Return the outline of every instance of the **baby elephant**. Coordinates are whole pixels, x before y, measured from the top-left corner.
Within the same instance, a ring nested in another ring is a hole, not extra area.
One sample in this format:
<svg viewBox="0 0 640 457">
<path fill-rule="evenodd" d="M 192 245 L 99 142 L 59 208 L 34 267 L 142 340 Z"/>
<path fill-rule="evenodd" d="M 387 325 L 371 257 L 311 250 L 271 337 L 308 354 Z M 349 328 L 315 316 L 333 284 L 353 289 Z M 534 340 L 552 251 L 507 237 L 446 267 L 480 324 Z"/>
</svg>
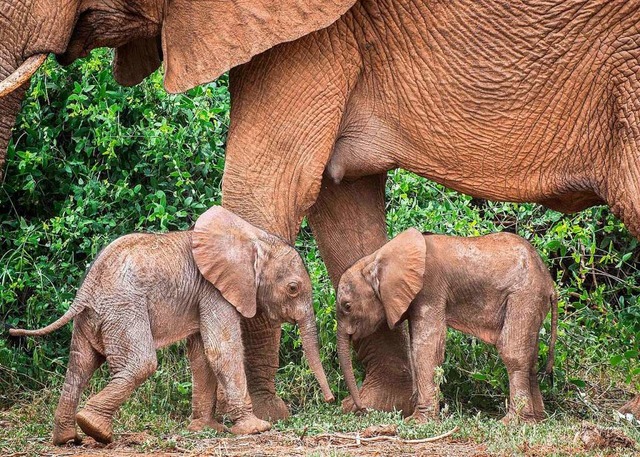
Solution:
<svg viewBox="0 0 640 457">
<path fill-rule="evenodd" d="M 468 238 L 421 233 L 409 228 L 374 253 L 361 259 L 345 272 L 340 280 L 337 295 L 338 335 L 338 352 L 340 364 L 356 407 L 362 408 L 351 364 L 349 339 L 356 340 L 371 335 L 385 320 L 391 329 L 405 319 L 409 320 L 411 353 L 417 397 L 416 406 L 412 418 L 419 422 L 438 417 L 438 387 L 434 381 L 434 369 L 443 363 L 446 331 L 447 326 L 475 336 L 487 343 L 495 345 L 508 370 L 510 390 L 509 409 L 504 422 L 517 417 L 531 421 L 544 419 L 544 407 L 536 375 L 539 330 L 551 306 L 552 312 L 552 329 L 547 370 L 551 371 L 557 330 L 557 302 L 553 281 L 542 260 L 532 246 L 521 237 L 506 233 Z"/>
<path fill-rule="evenodd" d="M 189 337 L 189 355 L 193 374 L 194 402 L 194 429 L 207 425 L 222 431 L 222 425 L 214 421 L 214 398 L 203 398 L 206 391 L 213 397 L 217 389 L 209 383 L 219 382 L 228 404 L 228 413 L 235 424 L 230 431 L 237 434 L 262 432 L 270 428 L 270 424 L 254 416 L 246 381 L 240 319 L 253 317 L 258 309 L 276 325 L 285 321 L 299 323 L 304 352 L 328 402 L 333 400 L 320 360 L 310 279 L 298 252 L 284 241 L 253 226 L 221 207 L 213 207 L 201 216 L 192 231 L 157 234 L 130 234 L 117 239 L 100 253 L 89 270 L 70 309 L 56 322 L 40 330 L 31 331 L 12 329 L 10 334 L 38 336 L 54 331 L 74 318 L 70 357 L 66 377 L 55 416 L 53 440 L 58 445 L 77 439 L 75 423 L 88 435 L 101 442 L 112 440 L 112 417 L 133 391 L 156 370 L 156 349 Z M 113 378 L 104 389 L 89 399 L 83 409 L 75 414 L 83 388 L 106 358 Z"/>
</svg>

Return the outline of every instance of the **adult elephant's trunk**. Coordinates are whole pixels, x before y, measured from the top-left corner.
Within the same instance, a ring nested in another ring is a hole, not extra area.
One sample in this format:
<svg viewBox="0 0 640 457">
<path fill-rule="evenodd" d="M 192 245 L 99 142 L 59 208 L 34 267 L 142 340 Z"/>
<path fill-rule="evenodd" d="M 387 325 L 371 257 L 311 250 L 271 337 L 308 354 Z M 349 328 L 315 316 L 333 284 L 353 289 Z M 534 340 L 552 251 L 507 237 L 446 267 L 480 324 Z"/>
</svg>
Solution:
<svg viewBox="0 0 640 457">
<path fill-rule="evenodd" d="M 357 409 L 362 411 L 363 407 L 359 394 L 353 369 L 351 357 L 350 337 L 344 328 L 339 324 L 337 335 L 337 348 L 340 366 L 345 378 L 346 383 L 350 394 Z"/>
<path fill-rule="evenodd" d="M 11 136 L 13 126 L 20 109 L 22 99 L 23 99 L 26 87 L 23 87 L 0 99 L 0 184 L 3 182 L 4 172 L 8 146 Z"/>
<path fill-rule="evenodd" d="M 15 70 L 0 68 L 0 183 L 3 181 L 7 150 L 11 136 L 11 132 L 27 87 L 29 79 L 46 58 L 46 55 L 42 54 L 28 59 L 20 66 Z"/>
<path fill-rule="evenodd" d="M 319 383 L 324 396 L 325 401 L 330 402 L 334 402 L 334 397 L 329 386 L 320 358 L 318 338 L 314 314 L 312 312 L 307 314 L 301 319 L 297 323 L 299 327 L 302 341 L 303 350 L 310 367 Z"/>
<path fill-rule="evenodd" d="M 11 138 L 11 130 L 18 114 L 20 110 L 20 104 L 24 95 L 25 89 L 21 88 L 3 98 L 0 98 L 0 185 L 3 181 L 5 164 L 7 156 L 7 149 L 9 146 L 9 141 Z"/>
</svg>

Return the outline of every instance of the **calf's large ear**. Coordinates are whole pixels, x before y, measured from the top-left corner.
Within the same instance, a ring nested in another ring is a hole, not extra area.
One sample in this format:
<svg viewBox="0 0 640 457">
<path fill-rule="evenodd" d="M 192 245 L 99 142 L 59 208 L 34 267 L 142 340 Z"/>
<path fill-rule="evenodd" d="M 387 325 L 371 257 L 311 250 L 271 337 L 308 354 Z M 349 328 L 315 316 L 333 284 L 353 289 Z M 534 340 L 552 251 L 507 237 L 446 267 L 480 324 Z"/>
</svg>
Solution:
<svg viewBox="0 0 640 457">
<path fill-rule="evenodd" d="M 411 228 L 398 235 L 373 254 L 370 262 L 363 267 L 362 274 L 372 288 L 383 305 L 389 327 L 393 329 L 407 311 L 410 304 L 423 287 L 426 255 L 426 246 L 423 235 L 416 229 Z"/>
<path fill-rule="evenodd" d="M 229 302 L 245 317 L 250 318 L 255 316 L 257 308 L 257 299 L 258 275 L 265 255 L 260 246 L 260 240 L 265 238 L 266 233 L 250 224 L 231 212 L 219 206 L 214 206 L 201 215 L 196 222 L 192 235 L 192 251 L 194 259 L 201 274 L 218 289 L 224 298 Z"/>
<path fill-rule="evenodd" d="M 165 16 L 162 29 L 162 45 L 165 67 L 165 89 L 171 93 L 182 92 L 201 84 L 212 81 L 231 68 L 248 61 L 254 56 L 280 43 L 294 40 L 312 32 L 326 27 L 334 22 L 354 4 L 356 0 L 245 0 L 241 1 L 223 0 L 165 0 Z"/>
</svg>

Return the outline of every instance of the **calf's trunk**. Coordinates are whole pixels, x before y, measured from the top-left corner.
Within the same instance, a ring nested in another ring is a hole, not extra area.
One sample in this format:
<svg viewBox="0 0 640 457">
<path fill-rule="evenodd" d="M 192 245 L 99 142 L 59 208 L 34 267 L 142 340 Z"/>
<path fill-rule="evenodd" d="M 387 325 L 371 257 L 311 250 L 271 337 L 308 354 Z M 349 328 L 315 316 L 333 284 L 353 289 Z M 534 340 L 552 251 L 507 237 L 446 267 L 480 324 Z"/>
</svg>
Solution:
<svg viewBox="0 0 640 457">
<path fill-rule="evenodd" d="M 320 385 L 325 401 L 330 402 L 334 402 L 334 397 L 329 386 L 320 358 L 317 330 L 313 313 L 307 315 L 302 319 L 297 322 L 300 331 L 303 349 L 304 353 L 309 365 Z"/>
<path fill-rule="evenodd" d="M 350 336 L 348 334 L 340 325 L 337 334 L 337 348 L 340 366 L 345 378 L 346 383 L 350 394 L 357 409 L 362 411 L 363 407 L 359 394 L 351 360 Z"/>
</svg>

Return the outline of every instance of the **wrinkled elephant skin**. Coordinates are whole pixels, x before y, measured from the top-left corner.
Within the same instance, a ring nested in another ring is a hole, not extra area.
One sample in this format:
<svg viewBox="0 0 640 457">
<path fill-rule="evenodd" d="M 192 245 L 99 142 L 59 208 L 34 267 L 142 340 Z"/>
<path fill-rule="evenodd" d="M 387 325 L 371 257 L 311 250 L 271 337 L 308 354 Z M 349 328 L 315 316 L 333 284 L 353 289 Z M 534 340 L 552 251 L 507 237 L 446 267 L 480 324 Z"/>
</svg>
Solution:
<svg viewBox="0 0 640 457">
<path fill-rule="evenodd" d="M 244 368 L 244 352 L 241 333 L 241 319 L 254 317 L 258 309 L 276 326 L 284 321 L 298 323 L 305 355 L 328 401 L 333 400 L 320 360 L 313 306 L 311 284 L 301 258 L 293 248 L 278 238 L 254 227 L 221 207 L 213 207 L 200 216 L 193 231 L 158 234 L 132 234 L 119 238 L 103 250 L 92 265 L 69 310 L 57 321 L 43 329 L 34 331 L 11 329 L 10 334 L 39 336 L 52 332 L 74 318 L 69 366 L 55 417 L 53 441 L 56 445 L 77 440 L 76 422 L 84 432 L 100 442 L 111 442 L 113 415 L 135 389 L 155 371 L 157 349 L 188 337 L 188 353 L 193 375 L 193 419 L 189 429 L 198 430 L 208 426 L 222 432 L 225 428 L 215 420 L 215 392 L 218 384 L 224 393 L 228 414 L 234 422 L 231 432 L 237 434 L 258 433 L 269 429 L 271 424 L 254 416 Z M 104 389 L 89 399 L 83 409 L 76 413 L 82 391 L 94 372 L 106 359 L 113 377 Z"/>
<path fill-rule="evenodd" d="M 637 76 L 640 56 L 640 1 L 579 0 L 524 2 L 480 2 L 473 0 L 446 2 L 402 0 L 386 2 L 362 0 L 328 28 L 270 50 L 231 72 L 232 112 L 223 185 L 224 204 L 259 226 L 293 239 L 304 214 L 308 214 L 333 283 L 349 265 L 379 247 L 386 232 L 384 210 L 370 213 L 372 207 L 380 208 L 385 171 L 401 167 L 475 197 L 516 202 L 537 202 L 566 213 L 597 204 L 606 203 L 636 237 L 640 235 L 640 128 L 640 81 Z M 366 406 L 389 410 L 388 397 L 399 407 L 409 401 L 404 386 L 410 384 L 405 332 L 381 329 L 356 347 L 367 372 L 361 393 Z M 637 399 L 624 408 L 640 417 Z"/>
<path fill-rule="evenodd" d="M 638 122 L 639 114 L 640 0 L 500 1 L 365 0 L 296 2 L 256 0 L 246 9 L 234 9 L 238 2 L 223 2 L 178 0 L 167 2 L 76 0 L 57 4 L 53 21 L 44 22 L 49 0 L 10 1 L 0 16 L 0 69 L 10 72 L 36 52 L 55 52 L 67 63 L 96 46 L 115 46 L 114 73 L 121 84 L 137 84 L 164 59 L 166 88 L 176 92 L 213 79 L 230 67 L 249 61 L 231 72 L 232 112 L 223 185 L 225 205 L 259 227 L 292 241 L 307 213 L 334 284 L 349 265 L 381 246 L 386 236 L 384 213 L 384 172 L 401 167 L 470 195 L 496 200 L 537 202 L 567 212 L 606 202 L 635 236 L 640 236 Z M 412 384 L 405 332 L 382 329 L 356 346 L 367 373 L 361 393 L 365 405 L 383 409 L 399 408 L 410 414 L 405 386 Z M 246 361 L 250 390 L 263 404 L 262 410 L 278 415 L 286 413 L 274 390 L 280 329 L 259 316 L 251 323 L 243 321 L 245 344 L 255 359 Z M 15 116 L 15 102 L 10 109 L 0 105 L 0 147 Z M 623 409 L 640 416 L 638 398 Z M 217 33 L 194 33 L 193 27 Z"/>
<path fill-rule="evenodd" d="M 405 319 L 409 320 L 411 357 L 417 394 L 414 412 L 409 420 L 424 422 L 439 418 L 439 387 L 436 383 L 436 369 L 443 364 L 447 326 L 455 328 L 496 346 L 509 374 L 509 407 L 503 422 L 514 420 L 537 421 L 544 419 L 544 406 L 537 379 L 538 333 L 550 308 L 552 312 L 552 327 L 546 371 L 551 372 L 557 332 L 557 300 L 553 281 L 544 263 L 533 247 L 521 237 L 506 232 L 481 237 L 467 238 L 438 235 L 424 235 L 413 228 L 400 234 L 372 254 L 361 259 L 345 272 L 339 282 L 337 298 L 338 332 L 338 355 L 345 379 L 357 407 L 362 407 L 351 364 L 349 347 L 344 342 L 370 335 L 380 326 L 387 325 L 392 329 Z"/>
</svg>

